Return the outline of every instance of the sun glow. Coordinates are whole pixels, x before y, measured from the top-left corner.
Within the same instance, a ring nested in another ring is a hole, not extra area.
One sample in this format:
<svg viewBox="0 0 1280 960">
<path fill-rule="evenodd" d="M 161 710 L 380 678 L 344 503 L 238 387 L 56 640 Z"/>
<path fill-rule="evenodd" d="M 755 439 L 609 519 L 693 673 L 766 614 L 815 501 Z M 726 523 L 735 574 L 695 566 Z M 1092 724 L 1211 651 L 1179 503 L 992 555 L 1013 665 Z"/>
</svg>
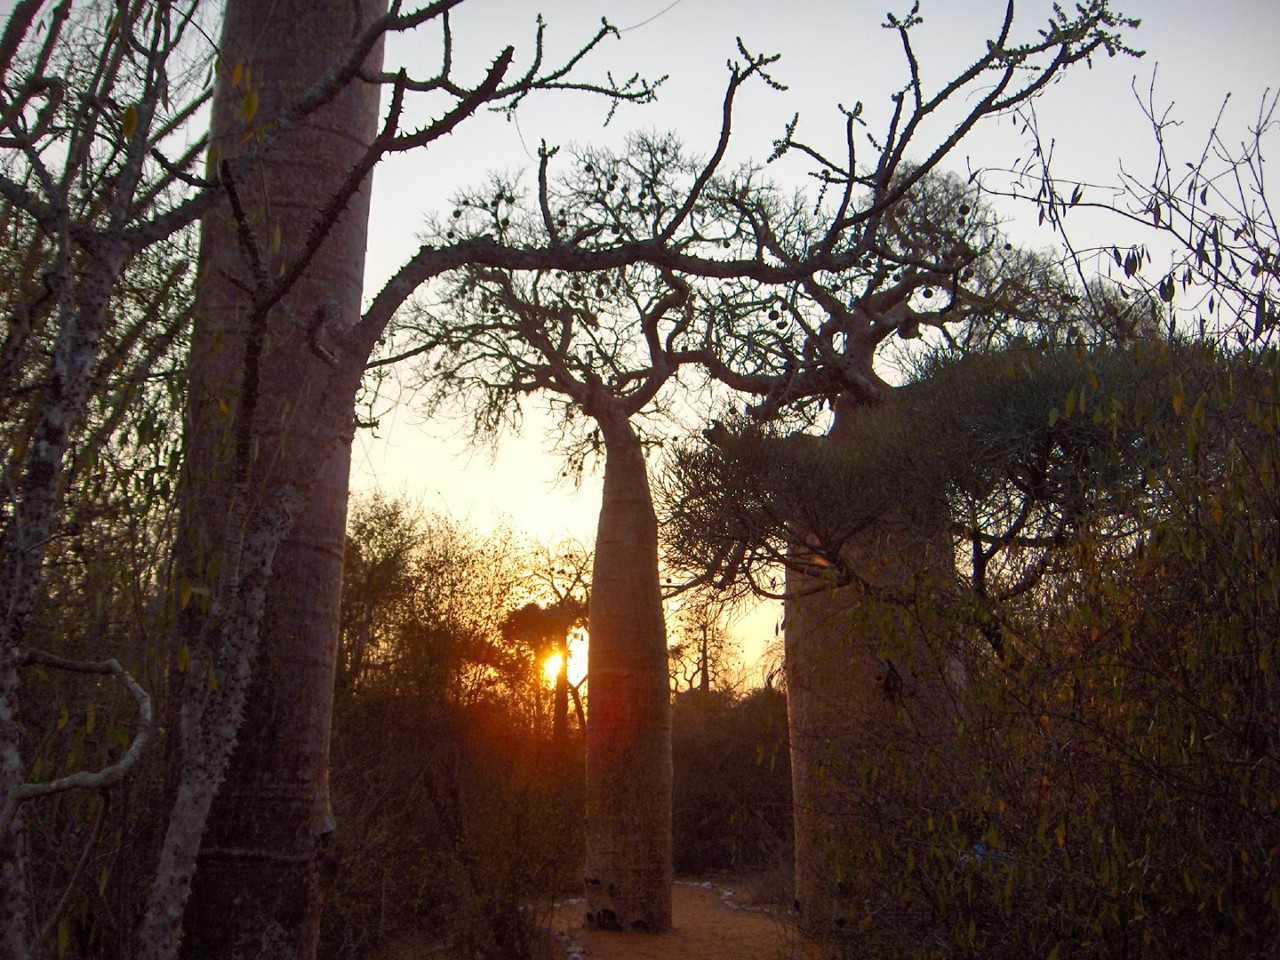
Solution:
<svg viewBox="0 0 1280 960">
<path fill-rule="evenodd" d="M 578 686 L 585 677 L 587 669 L 587 657 L 588 635 L 583 627 L 574 627 L 567 638 L 567 678 L 569 685 Z M 548 687 L 554 687 L 561 667 L 563 654 L 557 651 L 550 654 L 543 662 L 542 667 L 543 679 Z"/>
<path fill-rule="evenodd" d="M 563 657 L 561 653 L 555 652 L 548 657 L 544 663 L 543 668 L 544 678 L 549 685 L 554 685 L 555 683 L 563 662 Z"/>
</svg>

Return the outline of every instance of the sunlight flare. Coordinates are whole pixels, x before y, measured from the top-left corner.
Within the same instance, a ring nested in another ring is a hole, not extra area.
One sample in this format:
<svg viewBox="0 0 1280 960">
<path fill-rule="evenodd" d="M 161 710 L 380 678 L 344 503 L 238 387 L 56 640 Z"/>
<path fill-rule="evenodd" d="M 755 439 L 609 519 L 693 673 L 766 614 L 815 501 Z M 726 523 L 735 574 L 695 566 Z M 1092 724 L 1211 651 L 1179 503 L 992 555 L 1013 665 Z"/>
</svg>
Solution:
<svg viewBox="0 0 1280 960">
<path fill-rule="evenodd" d="M 548 684 L 554 686 L 563 662 L 563 655 L 559 652 L 553 652 L 545 661 L 543 667 L 544 678 Z"/>
</svg>

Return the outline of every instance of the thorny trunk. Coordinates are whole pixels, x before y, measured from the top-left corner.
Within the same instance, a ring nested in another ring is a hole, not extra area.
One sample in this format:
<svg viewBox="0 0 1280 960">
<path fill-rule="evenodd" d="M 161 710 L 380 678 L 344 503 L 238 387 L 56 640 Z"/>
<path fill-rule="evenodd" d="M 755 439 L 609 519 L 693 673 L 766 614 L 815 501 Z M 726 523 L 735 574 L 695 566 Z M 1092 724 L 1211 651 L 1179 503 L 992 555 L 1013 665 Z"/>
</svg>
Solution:
<svg viewBox="0 0 1280 960">
<path fill-rule="evenodd" d="M 261 508 L 246 530 L 236 557 L 237 578 L 217 600 L 204 625 L 210 636 L 203 652 L 191 656 L 191 664 L 201 681 L 187 683 L 179 720 L 182 765 L 139 942 L 138 955 L 142 960 L 169 960 L 177 954 L 182 932 L 182 918 L 196 868 L 196 859 L 215 792 L 222 779 L 242 717 L 269 578 L 278 546 L 298 507 L 301 494 L 289 486 Z"/>
<path fill-rule="evenodd" d="M 182 612 L 180 632 L 191 662 L 183 678 L 184 698 L 203 697 L 207 665 L 225 658 L 228 643 L 245 656 L 242 724 L 236 703 L 209 702 L 198 725 L 184 731 L 179 793 L 217 788 L 200 848 L 182 933 L 184 955 L 203 957 L 255 956 L 301 958 L 314 955 L 333 828 L 328 796 L 329 721 L 335 669 L 352 413 L 363 357 L 345 356 L 324 340 L 359 317 L 368 213 L 368 184 L 351 199 L 335 225 L 313 224 L 368 148 L 377 122 L 378 85 L 355 80 L 278 142 L 250 181 L 235 184 L 246 218 L 239 225 L 226 209 L 206 218 L 202 238 L 203 276 L 192 352 L 188 443 L 179 562 L 181 593 L 193 599 Z M 381 1 L 230 0 L 225 15 L 222 50 L 226 71 L 215 98 L 212 135 L 225 160 L 245 145 L 246 80 L 258 102 L 253 123 L 266 125 L 294 98 L 319 80 L 361 24 L 366 25 L 384 9 Z M 325 239 L 304 276 L 263 319 L 244 288 L 257 282 L 244 256 L 244 232 L 252 231 L 268 280 L 301 248 L 312 229 L 324 229 Z M 249 536 L 264 523 L 276 490 L 299 490 L 297 518 L 280 530 L 269 575 L 249 569 Z M 248 590 L 253 575 L 261 575 L 261 621 L 243 619 L 241 635 L 228 637 L 217 612 L 232 583 Z M 235 734 L 234 753 L 218 763 L 220 744 L 207 743 L 211 729 Z M 247 458 L 248 479 L 235 473 Z M 196 821 L 200 806 L 187 800 Z"/>
<path fill-rule="evenodd" d="M 642 447 L 631 425 L 621 416 L 615 419 L 600 418 L 606 453 L 603 495 L 596 542 L 589 623 L 586 815 L 586 887 L 589 921 L 600 928 L 657 931 L 670 929 L 672 873 L 670 704 L 666 641 L 658 574 L 657 527 Z"/>
<path fill-rule="evenodd" d="M 129 247 L 121 228 L 128 220 L 141 177 L 144 151 L 142 137 L 133 137 L 103 205 L 102 230 L 73 239 L 71 216 L 66 197 L 47 196 L 52 220 L 43 226 L 53 247 L 44 275 L 44 285 L 54 294 L 57 334 L 42 390 L 41 403 L 26 447 L 25 464 L 17 450 L 5 479 L 11 499 L 0 548 L 0 738 L 0 810 L 8 806 L 24 777 L 21 758 L 18 660 L 36 610 L 47 546 L 61 519 L 67 455 L 74 431 L 82 424 L 88 404 L 103 335 L 111 319 L 111 290 L 137 249 Z M 14 807 L 0 828 L 0 960 L 28 957 L 31 919 L 20 808 Z M 147 85 L 135 108 L 139 131 L 149 129 L 160 90 L 164 88 L 163 69 L 151 58 Z M 156 53 L 140 44 L 138 54 Z"/>
<path fill-rule="evenodd" d="M 0 548 L 0 599 L 4 613 L 0 624 L 0 807 L 23 780 L 20 746 L 18 652 L 27 641 L 27 631 L 36 608 L 46 547 L 61 515 L 61 486 L 70 437 L 85 414 L 99 345 L 107 319 L 111 285 L 125 264 L 124 250 L 104 243 L 104 250 L 92 259 L 78 290 L 74 290 L 69 260 L 63 259 L 57 265 L 56 282 L 60 287 L 58 310 L 60 330 L 26 464 Z M 31 919 L 20 810 L 0 830 L 0 959 L 27 957 Z"/>
<path fill-rule="evenodd" d="M 793 788 L 795 893 L 804 934 L 822 940 L 856 936 L 860 921 L 851 884 L 850 844 L 869 779 L 896 761 L 891 757 L 910 757 L 931 736 L 939 713 L 946 708 L 940 680 L 945 665 L 929 642 L 929 586 L 954 574 L 948 533 L 918 528 L 889 516 L 871 525 L 846 549 L 845 558 L 869 584 L 885 590 L 920 591 L 921 602 L 907 606 L 867 596 L 854 588 L 825 587 L 820 576 L 788 570 L 784 622 L 785 656 Z M 833 427 L 823 443 L 843 443 L 847 419 L 856 415 L 855 405 L 842 397 Z M 792 553 L 804 554 L 804 546 L 797 544 Z"/>
</svg>

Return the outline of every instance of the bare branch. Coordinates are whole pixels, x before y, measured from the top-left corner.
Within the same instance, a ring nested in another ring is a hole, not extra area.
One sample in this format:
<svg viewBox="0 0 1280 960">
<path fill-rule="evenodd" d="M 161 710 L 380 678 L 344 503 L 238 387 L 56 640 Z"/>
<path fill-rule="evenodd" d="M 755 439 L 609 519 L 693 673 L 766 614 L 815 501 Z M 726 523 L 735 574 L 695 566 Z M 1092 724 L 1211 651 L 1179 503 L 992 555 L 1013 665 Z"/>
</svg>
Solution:
<svg viewBox="0 0 1280 960">
<path fill-rule="evenodd" d="M 126 688 L 137 704 L 138 714 L 138 727 L 127 749 L 116 762 L 96 771 L 79 771 L 47 782 L 18 784 L 6 797 L 0 812 L 0 834 L 6 832 L 19 806 L 29 800 L 75 789 L 101 789 L 118 783 L 137 762 L 149 738 L 153 721 L 151 700 L 148 694 L 114 658 L 104 661 L 78 661 L 30 649 L 20 652 L 18 659 L 19 665 L 39 665 L 67 671 L 115 676 Z"/>
</svg>

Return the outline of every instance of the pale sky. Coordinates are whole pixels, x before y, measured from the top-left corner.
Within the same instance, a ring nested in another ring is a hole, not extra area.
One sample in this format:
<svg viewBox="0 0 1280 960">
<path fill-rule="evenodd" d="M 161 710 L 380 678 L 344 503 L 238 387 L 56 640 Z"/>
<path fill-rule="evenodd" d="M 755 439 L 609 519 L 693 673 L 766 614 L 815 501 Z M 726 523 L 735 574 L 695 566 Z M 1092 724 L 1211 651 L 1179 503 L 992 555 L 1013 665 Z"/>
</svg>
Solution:
<svg viewBox="0 0 1280 960">
<path fill-rule="evenodd" d="M 704 156 L 715 145 L 728 58 L 735 58 L 738 35 L 752 52 L 783 54 L 772 74 L 790 89 L 781 93 L 753 83 L 738 98 L 733 159 L 764 159 L 791 114 L 801 113 L 801 133 L 837 149 L 844 131 L 834 104 L 863 101 L 873 130 L 907 75 L 896 35 L 880 28 L 888 3 L 857 0 L 632 0 L 595 3 L 573 0 L 469 0 L 454 17 L 455 62 L 463 79 L 473 79 L 507 42 L 515 45 L 518 66 L 530 52 L 535 14 L 545 16 L 550 58 L 576 48 L 606 16 L 624 32 L 581 66 L 583 77 L 669 74 L 655 105 L 621 108 L 608 128 L 601 129 L 606 107 L 599 99 L 575 94 L 540 95 L 525 104 L 515 125 L 494 114 L 469 121 L 430 151 L 388 164 L 375 175 L 367 292 L 370 296 L 416 246 L 414 237 L 427 212 L 445 210 L 455 189 L 480 183 L 486 170 L 532 170 L 538 141 L 618 146 L 628 130 L 672 129 Z M 1099 57 L 1090 68 L 1077 66 L 1038 103 L 1040 119 L 1056 140 L 1056 170 L 1096 181 L 1114 181 L 1121 159 L 1132 174 L 1148 171 L 1154 153 L 1151 138 L 1130 87 L 1146 92 L 1155 76 L 1155 96 L 1185 122 L 1172 146 L 1198 147 L 1225 94 L 1233 94 L 1224 127 L 1243 135 L 1266 89 L 1280 86 L 1280 4 L 1272 0 L 1129 0 L 1115 6 L 1144 22 L 1130 42 L 1147 53 L 1143 59 Z M 353 489 L 401 494 L 485 528 L 503 516 L 539 538 L 593 537 L 600 477 L 590 477 L 577 493 L 554 484 L 560 460 L 548 451 L 537 418 L 528 419 L 524 436 L 505 439 L 492 462 L 488 451 L 470 450 L 455 423 L 425 423 L 410 401 L 384 416 L 376 436 L 362 430 L 354 449 Z M 1002 20 L 1003 0 L 923 0 L 924 24 L 912 33 L 925 84 L 940 84 L 977 57 Z M 1026 150 L 1011 121 L 981 127 L 955 151 L 949 167 L 1007 165 Z M 439 62 L 435 36 L 390 47 L 388 62 Z M 1005 210 L 1019 243 L 1052 246 L 1053 236 L 1035 231 L 1033 211 Z M 1045 22 L 1051 3 L 1023 0 L 1016 6 L 1024 38 Z M 772 171 L 776 179 L 797 184 L 802 180 L 795 166 Z"/>
</svg>

